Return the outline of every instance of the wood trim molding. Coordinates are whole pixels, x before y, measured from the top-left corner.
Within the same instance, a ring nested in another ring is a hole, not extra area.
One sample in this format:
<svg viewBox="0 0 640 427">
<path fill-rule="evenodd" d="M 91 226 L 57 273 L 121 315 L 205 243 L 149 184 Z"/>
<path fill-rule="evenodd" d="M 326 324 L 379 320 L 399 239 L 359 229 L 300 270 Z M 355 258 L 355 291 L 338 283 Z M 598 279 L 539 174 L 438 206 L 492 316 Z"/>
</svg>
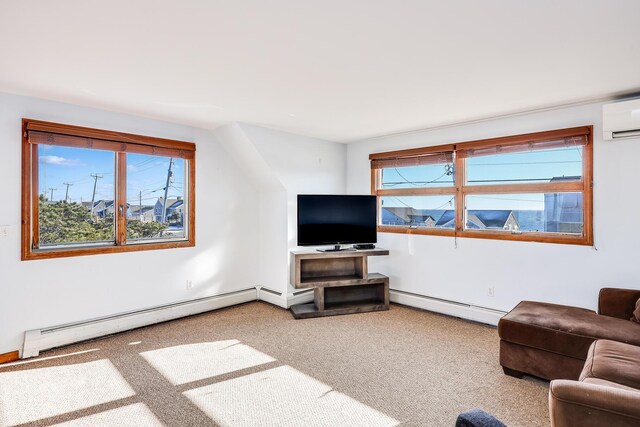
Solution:
<svg viewBox="0 0 640 427">
<path fill-rule="evenodd" d="M 14 361 L 19 360 L 19 351 L 12 351 L 14 352 L 3 353 L 5 354 L 0 354 L 0 364 L 8 363 Z"/>
<path fill-rule="evenodd" d="M 582 126 L 578 127 L 538 132 L 525 134 L 497 137 L 485 139 L 433 146 L 376 153 L 369 154 L 369 160 L 416 156 L 440 152 L 456 151 L 489 147 L 499 145 L 505 146 L 525 143 L 534 140 L 538 141 L 584 135 L 592 135 L 592 126 Z M 592 143 L 592 136 L 590 140 Z"/>
<path fill-rule="evenodd" d="M 126 212 L 127 200 L 126 191 L 127 183 L 126 179 L 127 175 L 127 154 L 119 151 L 116 155 L 117 185 L 115 196 L 115 208 L 117 211 L 116 217 L 115 232 L 116 246 L 122 246 L 126 245 L 126 224 L 127 216 Z"/>
<path fill-rule="evenodd" d="M 196 180 L 195 157 L 195 144 L 158 138 L 58 124 L 27 119 L 22 119 L 22 144 L 21 259 L 26 260 L 44 259 L 101 254 L 190 247 L 195 246 L 195 185 Z M 38 172 L 38 144 L 29 141 L 29 130 L 52 132 L 56 131 L 87 138 L 110 138 L 110 143 L 119 139 L 121 143 L 111 147 L 120 147 L 116 152 L 117 187 L 114 197 L 116 204 L 116 234 L 112 244 L 101 246 L 39 249 L 39 240 L 38 205 L 39 201 Z M 187 204 L 188 224 L 187 236 L 185 240 L 153 241 L 144 243 L 126 244 L 126 208 L 123 214 L 118 214 L 118 206 L 126 207 L 126 151 L 127 144 L 141 144 L 152 148 L 157 146 L 150 144 L 160 144 L 161 149 L 170 151 L 153 151 L 155 155 L 162 156 L 170 152 L 174 154 L 180 151 L 187 167 Z"/>
<path fill-rule="evenodd" d="M 120 246 L 115 245 L 84 248 L 73 247 L 68 249 L 57 249 L 32 251 L 26 260 L 46 259 L 57 258 L 71 257 L 100 254 L 124 253 L 141 251 L 190 247 L 195 246 L 188 240 L 182 240 L 178 241 L 174 241 L 154 243 L 146 243 L 132 244 Z"/>
<path fill-rule="evenodd" d="M 373 193 L 379 196 L 387 196 L 391 195 L 396 196 L 404 196 L 427 195 L 453 195 L 457 192 L 455 187 L 431 187 L 429 188 L 412 188 L 394 189 L 396 190 L 388 189 L 379 189 Z"/>
<path fill-rule="evenodd" d="M 411 157 L 436 153 L 440 153 L 453 152 L 456 146 L 452 144 L 447 144 L 443 145 L 433 146 L 400 150 L 385 152 L 377 153 L 373 153 L 369 155 L 369 160 L 375 160 L 395 158 Z"/>
<path fill-rule="evenodd" d="M 33 205 L 32 194 L 37 194 L 37 188 L 33 192 L 33 183 L 31 179 L 32 173 L 32 157 L 38 157 L 31 154 L 34 149 L 28 142 L 27 139 L 26 124 L 23 119 L 22 144 L 21 196 L 21 259 L 25 260 L 34 244 L 32 240 L 32 223 L 31 206 Z M 34 173 L 35 177 L 39 174 Z"/>
<path fill-rule="evenodd" d="M 429 235 L 442 236 L 448 236 L 452 237 L 456 234 L 454 229 L 437 228 L 413 228 L 405 226 L 378 226 L 377 231 L 386 233 L 407 234 Z"/>
<path fill-rule="evenodd" d="M 188 241 L 189 246 L 195 246 L 196 242 L 196 226 L 195 222 L 196 214 L 196 193 L 195 189 L 196 181 L 196 162 L 195 157 L 187 162 L 188 172 L 188 186 L 189 200 L 187 201 L 188 205 L 189 216 Z"/>
<path fill-rule="evenodd" d="M 464 194 L 505 194 L 539 192 L 545 192 L 549 193 L 554 192 L 579 192 L 583 191 L 584 185 L 582 181 L 569 181 L 567 182 L 528 183 L 520 184 L 490 185 L 476 185 L 472 186 L 466 185 L 462 186 L 462 190 Z"/>
<path fill-rule="evenodd" d="M 405 234 L 426 235 L 443 236 L 484 239 L 522 241 L 548 243 L 556 243 L 578 245 L 592 245 L 581 236 L 558 233 L 532 233 L 522 234 L 512 233 L 508 231 L 485 231 L 472 230 L 458 231 L 453 229 L 431 228 L 411 228 L 404 226 L 378 226 L 377 231 L 387 233 Z"/>
<path fill-rule="evenodd" d="M 134 134 L 113 131 L 72 125 L 55 123 L 25 118 L 23 118 L 23 123 L 26 123 L 25 132 L 34 131 L 101 140 L 135 144 L 189 151 L 196 151 L 196 146 L 194 143 Z"/>
</svg>

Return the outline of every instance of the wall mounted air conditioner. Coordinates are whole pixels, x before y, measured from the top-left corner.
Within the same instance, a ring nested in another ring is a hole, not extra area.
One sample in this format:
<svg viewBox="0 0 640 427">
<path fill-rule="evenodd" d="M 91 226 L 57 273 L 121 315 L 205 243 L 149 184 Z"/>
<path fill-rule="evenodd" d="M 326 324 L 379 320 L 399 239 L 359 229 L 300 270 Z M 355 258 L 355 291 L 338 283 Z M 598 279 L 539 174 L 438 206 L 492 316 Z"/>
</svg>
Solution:
<svg viewBox="0 0 640 427">
<path fill-rule="evenodd" d="M 640 99 L 626 101 L 607 104 L 603 105 L 603 136 L 604 140 L 613 140 L 632 137 L 640 137 Z"/>
</svg>

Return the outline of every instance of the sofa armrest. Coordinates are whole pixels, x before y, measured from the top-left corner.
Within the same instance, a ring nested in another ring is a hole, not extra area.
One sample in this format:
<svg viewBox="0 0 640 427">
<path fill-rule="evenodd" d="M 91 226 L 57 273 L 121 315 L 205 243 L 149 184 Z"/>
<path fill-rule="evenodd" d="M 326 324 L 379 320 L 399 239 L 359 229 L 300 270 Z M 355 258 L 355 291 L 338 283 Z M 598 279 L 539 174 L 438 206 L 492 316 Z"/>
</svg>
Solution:
<svg viewBox="0 0 640 427">
<path fill-rule="evenodd" d="M 628 320 L 633 316 L 633 312 L 637 301 L 640 297 L 640 290 L 612 288 L 602 288 L 599 293 L 598 308 L 598 314 Z"/>
<path fill-rule="evenodd" d="M 601 385 L 568 380 L 555 380 L 550 383 L 549 402 L 551 427 L 578 426 L 585 427 L 608 426 L 640 426 L 640 392 Z"/>
</svg>

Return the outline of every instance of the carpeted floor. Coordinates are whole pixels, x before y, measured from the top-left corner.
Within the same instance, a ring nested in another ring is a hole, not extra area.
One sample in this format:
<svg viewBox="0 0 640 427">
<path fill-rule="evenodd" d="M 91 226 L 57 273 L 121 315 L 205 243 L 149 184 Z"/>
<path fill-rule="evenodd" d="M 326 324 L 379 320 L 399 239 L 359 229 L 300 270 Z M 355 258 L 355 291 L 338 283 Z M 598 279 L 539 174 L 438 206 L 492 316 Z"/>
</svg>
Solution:
<svg viewBox="0 0 640 427">
<path fill-rule="evenodd" d="M 509 426 L 549 426 L 547 399 L 548 383 L 526 377 L 520 381 L 504 375 L 498 363 L 498 336 L 495 328 L 392 304 L 391 311 L 295 321 L 289 312 L 265 303 L 256 302 L 127 332 L 110 337 L 46 352 L 36 359 L 0 367 L 0 425 L 46 426 L 61 423 L 66 426 L 126 425 L 137 426 L 277 426 L 453 426 L 458 413 L 477 407 L 495 415 Z"/>
</svg>

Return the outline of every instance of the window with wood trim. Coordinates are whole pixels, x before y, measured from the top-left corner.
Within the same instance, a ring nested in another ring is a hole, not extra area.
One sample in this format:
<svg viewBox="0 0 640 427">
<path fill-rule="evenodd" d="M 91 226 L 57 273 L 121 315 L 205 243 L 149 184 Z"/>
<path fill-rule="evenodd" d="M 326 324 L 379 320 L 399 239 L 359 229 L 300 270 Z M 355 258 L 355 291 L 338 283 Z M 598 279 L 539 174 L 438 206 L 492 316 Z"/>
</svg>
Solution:
<svg viewBox="0 0 640 427">
<path fill-rule="evenodd" d="M 451 236 L 593 245 L 592 214 L 593 150 L 591 126 L 579 127 L 438 146 L 370 154 L 372 191 L 379 198 L 379 232 L 429 234 Z"/>
<path fill-rule="evenodd" d="M 195 246 L 195 144 L 191 143 L 75 126 L 23 119 L 22 230 L 22 260 Z"/>
</svg>

